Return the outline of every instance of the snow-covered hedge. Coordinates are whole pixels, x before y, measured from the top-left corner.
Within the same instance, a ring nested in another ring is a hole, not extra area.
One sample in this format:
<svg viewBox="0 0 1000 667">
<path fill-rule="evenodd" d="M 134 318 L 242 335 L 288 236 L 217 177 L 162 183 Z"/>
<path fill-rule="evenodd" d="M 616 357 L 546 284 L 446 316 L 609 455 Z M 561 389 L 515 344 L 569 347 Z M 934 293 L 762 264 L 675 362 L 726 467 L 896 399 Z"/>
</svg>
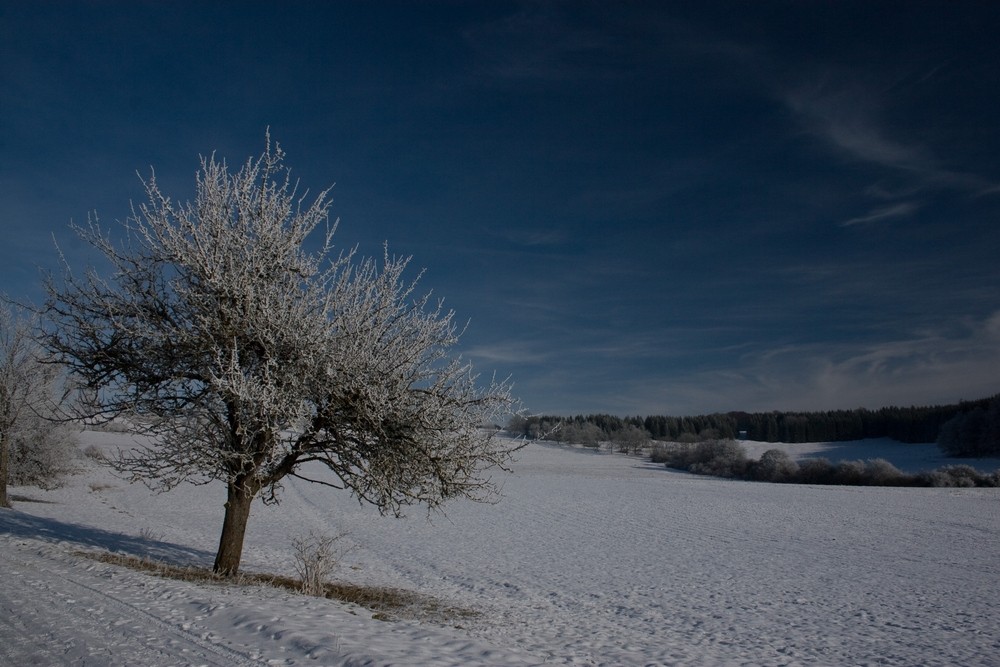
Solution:
<svg viewBox="0 0 1000 667">
<path fill-rule="evenodd" d="M 759 460 L 748 459 L 744 450 L 737 442 L 730 440 L 717 440 L 691 444 L 677 443 L 658 443 L 653 446 L 651 456 L 652 462 L 663 463 L 669 468 L 684 470 L 692 473 L 744 480 L 810 484 L 875 486 L 1000 487 L 1000 470 L 986 475 L 969 466 L 948 466 L 934 471 L 911 474 L 902 472 L 890 462 L 881 458 L 862 460 L 841 461 L 835 464 L 824 458 L 804 460 L 800 463 L 791 459 L 786 452 L 776 449 L 766 451 Z"/>
</svg>

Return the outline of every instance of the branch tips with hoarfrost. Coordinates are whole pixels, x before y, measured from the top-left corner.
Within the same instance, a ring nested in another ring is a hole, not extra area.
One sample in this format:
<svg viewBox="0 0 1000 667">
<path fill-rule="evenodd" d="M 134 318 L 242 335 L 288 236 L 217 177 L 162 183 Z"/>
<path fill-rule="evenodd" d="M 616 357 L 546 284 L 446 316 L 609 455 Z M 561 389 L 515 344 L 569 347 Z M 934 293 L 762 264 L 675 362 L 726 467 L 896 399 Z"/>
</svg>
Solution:
<svg viewBox="0 0 1000 667">
<path fill-rule="evenodd" d="M 67 269 L 62 281 L 48 280 L 43 343 L 51 355 L 66 365 L 93 396 L 89 417 L 107 419 L 123 415 L 158 437 L 155 446 L 122 454 L 115 463 L 119 471 L 166 490 L 181 482 L 225 481 L 229 494 L 215 570 L 228 575 L 237 572 L 251 500 L 278 501 L 281 480 L 290 474 L 342 487 L 390 514 L 416 502 L 435 507 L 453 496 L 488 500 L 496 490 L 489 471 L 511 461 L 513 445 L 478 427 L 504 418 L 514 405 L 509 381 L 480 386 L 470 366 L 450 353 L 459 336 L 450 311 L 415 294 L 418 281 L 404 278 L 410 259 L 393 257 L 385 248 L 381 261 L 357 257 L 354 251 L 334 253 L 327 189 L 307 204 L 291 181 L 282 150 L 267 137 L 264 152 L 233 173 L 213 155 L 201 160 L 194 203 L 176 204 L 160 190 L 154 174 L 144 181 L 147 199 L 121 227 L 125 238 L 117 242 L 93 220 L 76 231 L 112 264 L 107 278 L 91 271 L 79 279 Z"/>
</svg>

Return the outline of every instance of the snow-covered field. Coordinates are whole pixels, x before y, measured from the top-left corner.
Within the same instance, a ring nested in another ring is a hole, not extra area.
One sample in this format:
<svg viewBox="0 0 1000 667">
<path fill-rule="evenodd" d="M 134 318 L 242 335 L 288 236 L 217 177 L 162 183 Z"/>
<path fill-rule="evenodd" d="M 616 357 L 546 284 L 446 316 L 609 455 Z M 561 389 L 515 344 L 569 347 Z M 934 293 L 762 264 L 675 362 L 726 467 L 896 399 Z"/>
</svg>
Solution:
<svg viewBox="0 0 1000 667">
<path fill-rule="evenodd" d="M 210 567 L 221 526 L 224 488 L 185 486 L 165 495 L 153 495 L 141 485 L 128 485 L 93 463 L 58 491 L 12 488 L 13 495 L 45 502 L 15 502 L 15 511 L 0 511 L 0 663 L 4 665 L 874 665 L 998 665 L 1000 651 L 1000 490 L 827 487 L 738 482 L 679 474 L 634 458 L 533 443 L 522 450 L 498 505 L 457 502 L 431 520 L 418 508 L 406 519 L 385 518 L 342 493 L 292 480 L 279 507 L 254 506 L 245 551 L 243 570 L 292 574 L 291 540 L 312 531 L 349 534 L 342 542 L 351 548 L 335 576 L 351 582 L 395 586 L 435 596 L 447 604 L 480 612 L 478 618 L 379 621 L 364 609 L 269 588 L 196 584 L 154 577 L 83 558 L 73 552 L 97 547 Z M 911 457 L 935 457 L 932 446 L 866 442 L 861 458 L 885 457 L 908 469 L 888 451 L 904 447 Z M 111 447 L 128 442 L 123 434 L 85 433 L 86 442 Z M 808 450 L 805 455 L 858 458 Z"/>
</svg>

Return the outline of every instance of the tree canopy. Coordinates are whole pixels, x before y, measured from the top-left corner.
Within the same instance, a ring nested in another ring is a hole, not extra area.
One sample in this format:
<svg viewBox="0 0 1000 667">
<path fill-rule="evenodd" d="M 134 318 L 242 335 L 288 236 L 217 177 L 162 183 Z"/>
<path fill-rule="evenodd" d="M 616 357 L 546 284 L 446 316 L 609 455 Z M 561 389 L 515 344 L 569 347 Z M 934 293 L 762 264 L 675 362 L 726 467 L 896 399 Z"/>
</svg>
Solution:
<svg viewBox="0 0 1000 667">
<path fill-rule="evenodd" d="M 225 518 L 215 570 L 232 575 L 238 568 L 251 500 L 279 501 L 280 480 L 293 475 L 346 490 L 392 514 L 415 502 L 435 507 L 455 496 L 489 500 L 495 490 L 489 470 L 509 462 L 513 446 L 482 427 L 508 414 L 513 404 L 509 382 L 494 380 L 482 386 L 468 364 L 451 352 L 459 337 L 453 313 L 415 292 L 417 281 L 403 279 L 410 260 L 384 253 L 381 262 L 334 250 L 327 190 L 307 205 L 283 164 L 284 152 L 267 137 L 265 151 L 234 173 L 214 156 L 201 159 L 194 202 L 178 206 L 160 190 L 154 175 L 144 182 L 147 200 L 122 224 L 117 240 L 93 219 L 76 231 L 112 264 L 108 276 L 91 269 L 77 277 L 67 265 L 61 280 L 48 279 L 41 341 L 56 361 L 65 364 L 89 392 L 87 417 L 103 419 L 126 418 L 135 429 L 157 436 L 154 445 L 122 453 L 114 463 L 119 471 L 165 491 L 182 482 L 224 481 L 229 486 Z"/>
</svg>

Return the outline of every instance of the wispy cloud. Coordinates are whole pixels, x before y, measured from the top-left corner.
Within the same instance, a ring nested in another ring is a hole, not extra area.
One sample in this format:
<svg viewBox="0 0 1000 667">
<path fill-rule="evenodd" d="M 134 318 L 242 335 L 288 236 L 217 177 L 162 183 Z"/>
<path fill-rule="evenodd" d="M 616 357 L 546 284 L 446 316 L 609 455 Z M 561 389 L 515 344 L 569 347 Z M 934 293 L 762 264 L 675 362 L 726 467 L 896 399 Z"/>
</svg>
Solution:
<svg viewBox="0 0 1000 667">
<path fill-rule="evenodd" d="M 926 144 L 892 135 L 885 108 L 891 106 L 891 86 L 866 83 L 850 76 L 829 74 L 817 77 L 818 83 L 779 89 L 778 96 L 807 132 L 819 138 L 843 155 L 858 161 L 888 169 L 900 176 L 913 179 L 906 189 L 911 191 L 927 188 L 940 188 L 961 191 L 976 195 L 990 194 L 1000 191 L 1000 184 L 978 174 L 950 169 Z M 899 214 L 890 212 L 889 218 Z"/>
<path fill-rule="evenodd" d="M 920 209 L 920 205 L 914 202 L 902 202 L 900 203 L 875 208 L 864 215 L 847 220 L 841 223 L 841 226 L 850 226 L 881 221 L 887 219 L 910 216 Z"/>
<path fill-rule="evenodd" d="M 472 347 L 464 351 L 465 355 L 473 359 L 479 364 L 491 365 L 496 364 L 502 365 L 517 364 L 537 364 L 545 362 L 549 359 L 549 355 L 543 352 L 524 341 L 507 341 L 495 343 L 486 343 Z"/>
<path fill-rule="evenodd" d="M 821 410 L 900 405 L 934 405 L 984 397 L 1000 392 L 996 369 L 1000 367 L 1000 310 L 986 317 L 964 319 L 951 328 L 915 330 L 906 335 L 859 342 L 823 343 L 786 343 L 768 346 L 753 342 L 741 356 L 724 356 L 727 362 L 692 369 L 668 361 L 655 372 L 608 373 L 607 364 L 566 364 L 553 357 L 540 363 L 527 390 L 529 408 L 566 415 L 550 403 L 551 396 L 570 401 L 578 411 L 614 412 L 618 414 L 660 414 L 687 415 L 719 411 Z M 647 365 L 653 360 L 647 348 L 627 349 L 600 349 L 601 354 L 639 354 Z"/>
<path fill-rule="evenodd" d="M 907 144 L 889 137 L 880 121 L 878 109 L 879 95 L 856 84 L 840 85 L 821 84 L 784 91 L 784 102 L 799 118 L 806 130 L 823 139 L 835 148 L 856 159 L 896 169 L 917 172 L 926 172 L 933 169 L 933 161 L 921 146 Z"/>
<path fill-rule="evenodd" d="M 885 405 L 932 404 L 984 397 L 1000 391 L 996 370 L 1000 367 L 1000 310 L 982 319 L 966 319 L 952 329 L 929 329 L 913 331 L 910 336 L 872 342 L 792 345 L 760 350 L 745 357 L 735 379 L 731 369 L 724 373 L 710 373 L 695 380 L 702 387 L 717 386 L 743 409 L 830 409 Z"/>
</svg>

